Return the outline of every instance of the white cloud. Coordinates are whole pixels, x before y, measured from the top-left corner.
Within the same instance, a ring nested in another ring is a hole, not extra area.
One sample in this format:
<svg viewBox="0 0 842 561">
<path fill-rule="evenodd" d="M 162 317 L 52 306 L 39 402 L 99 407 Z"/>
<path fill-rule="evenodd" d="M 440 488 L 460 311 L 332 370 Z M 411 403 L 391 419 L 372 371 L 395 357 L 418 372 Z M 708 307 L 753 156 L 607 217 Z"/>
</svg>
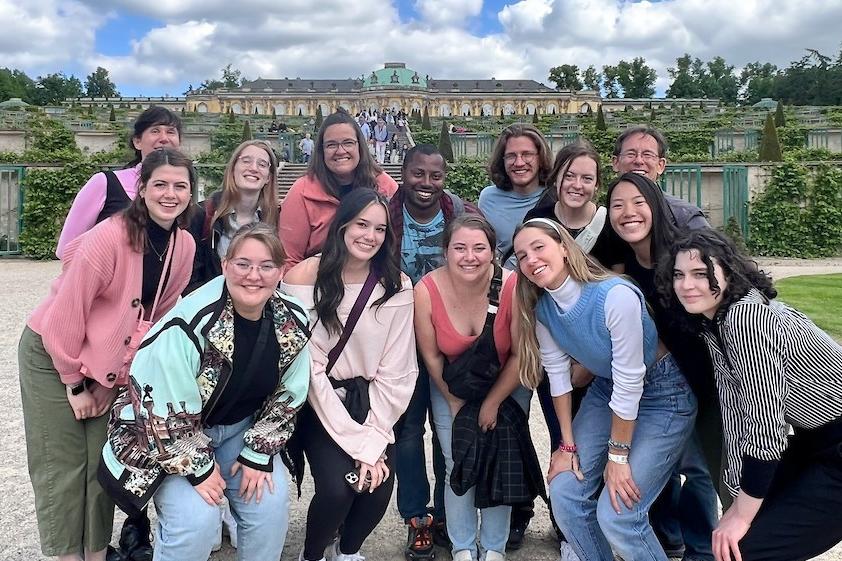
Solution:
<svg viewBox="0 0 842 561">
<path fill-rule="evenodd" d="M 660 92 L 668 86 L 667 68 L 685 51 L 706 61 L 719 55 L 738 67 L 755 60 L 786 66 L 811 47 L 835 58 L 839 48 L 838 22 L 842 20 L 842 3 L 811 0 L 784 3 L 771 0 L 677 0 L 630 2 L 611 0 L 514 0 L 493 15 L 480 0 L 413 0 L 418 19 L 400 21 L 397 6 L 377 0 L 242 0 L 235 5 L 227 0 L 170 0 L 164 3 L 135 0 L 0 0 L 0 17 L 6 32 L 0 36 L 0 55 L 3 65 L 20 68 L 31 75 L 79 67 L 82 77 L 99 65 L 108 68 L 119 88 L 149 94 L 182 92 L 187 84 L 218 76 L 220 68 L 230 63 L 247 77 L 347 78 L 366 74 L 386 61 L 404 61 L 410 67 L 436 78 L 532 78 L 546 83 L 549 68 L 563 63 L 600 67 L 641 56 L 658 71 Z M 143 16 L 162 23 L 132 42 L 127 56 L 109 56 L 95 52 L 95 34 L 114 13 Z M 490 35 L 479 32 L 482 22 L 496 18 L 501 28 Z"/>
</svg>

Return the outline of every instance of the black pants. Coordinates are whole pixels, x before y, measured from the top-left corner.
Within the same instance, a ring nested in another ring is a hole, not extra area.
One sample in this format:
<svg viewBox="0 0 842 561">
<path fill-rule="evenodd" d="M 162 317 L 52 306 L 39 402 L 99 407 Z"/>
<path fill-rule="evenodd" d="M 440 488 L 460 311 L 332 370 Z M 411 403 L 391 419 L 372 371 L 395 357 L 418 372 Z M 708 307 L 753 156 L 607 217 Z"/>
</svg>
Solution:
<svg viewBox="0 0 842 561">
<path fill-rule="evenodd" d="M 345 481 L 345 474 L 356 469 L 354 460 L 339 447 L 325 430 L 315 413 L 309 406 L 305 406 L 298 415 L 303 446 L 314 482 L 315 492 L 308 509 L 304 554 L 306 560 L 321 560 L 326 547 L 332 542 L 340 527 L 342 531 L 339 544 L 340 552 L 347 554 L 359 551 L 363 543 L 384 516 L 390 499 L 394 482 L 394 472 L 393 467 L 394 445 L 387 446 L 386 452 L 390 475 L 373 493 L 365 492 L 357 495 Z"/>
<path fill-rule="evenodd" d="M 823 553 L 842 541 L 842 419 L 813 431 L 797 431 L 780 462 L 771 487 L 748 532 L 739 545 L 743 561 L 797 561 L 810 559 Z"/>
</svg>

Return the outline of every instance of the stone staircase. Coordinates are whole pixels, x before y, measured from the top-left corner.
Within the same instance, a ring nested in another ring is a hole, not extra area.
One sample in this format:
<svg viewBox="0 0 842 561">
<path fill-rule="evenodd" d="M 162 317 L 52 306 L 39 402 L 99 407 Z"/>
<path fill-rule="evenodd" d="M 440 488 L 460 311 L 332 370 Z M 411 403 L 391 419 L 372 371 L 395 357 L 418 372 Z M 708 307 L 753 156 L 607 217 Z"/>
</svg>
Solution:
<svg viewBox="0 0 842 561">
<path fill-rule="evenodd" d="M 279 197 L 282 202 L 294 181 L 305 174 L 307 169 L 307 164 L 293 163 L 287 163 L 279 173 L 278 181 Z M 382 166 L 387 173 L 400 184 L 401 180 L 401 164 L 387 164 Z"/>
</svg>

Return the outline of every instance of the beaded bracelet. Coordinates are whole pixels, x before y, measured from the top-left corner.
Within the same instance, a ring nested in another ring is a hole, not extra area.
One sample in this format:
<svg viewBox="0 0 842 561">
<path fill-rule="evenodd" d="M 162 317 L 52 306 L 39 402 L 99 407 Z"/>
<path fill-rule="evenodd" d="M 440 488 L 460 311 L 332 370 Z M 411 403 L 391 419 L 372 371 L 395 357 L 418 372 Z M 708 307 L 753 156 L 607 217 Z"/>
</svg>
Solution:
<svg viewBox="0 0 842 561">
<path fill-rule="evenodd" d="M 608 446 L 617 450 L 630 451 L 631 449 L 631 443 L 624 443 L 616 441 L 609 439 L 608 442 Z"/>
<path fill-rule="evenodd" d="M 577 446 L 574 444 L 566 445 L 568 444 L 561 443 L 557 449 L 563 452 L 574 453 L 578 452 L 577 451 Z"/>
<path fill-rule="evenodd" d="M 618 454 L 614 454 L 608 453 L 608 460 L 615 463 L 624 465 L 629 464 L 628 455 Z"/>
</svg>

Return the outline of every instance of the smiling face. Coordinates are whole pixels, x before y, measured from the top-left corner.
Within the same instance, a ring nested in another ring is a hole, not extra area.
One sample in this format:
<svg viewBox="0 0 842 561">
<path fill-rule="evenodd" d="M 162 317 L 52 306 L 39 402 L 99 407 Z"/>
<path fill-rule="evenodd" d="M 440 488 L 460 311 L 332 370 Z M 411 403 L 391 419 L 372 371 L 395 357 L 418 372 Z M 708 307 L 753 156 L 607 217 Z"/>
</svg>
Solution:
<svg viewBox="0 0 842 561">
<path fill-rule="evenodd" d="M 189 205 L 191 194 L 190 174 L 187 168 L 165 164 L 160 166 L 153 170 L 146 184 L 142 186 L 138 193 L 144 200 L 150 219 L 166 230 L 170 229 L 176 219 Z"/>
<path fill-rule="evenodd" d="M 660 156 L 658 144 L 655 138 L 647 134 L 640 133 L 631 135 L 623 141 L 619 155 L 612 156 L 612 166 L 615 172 L 622 174 L 628 172 L 635 172 L 646 176 L 653 181 L 657 181 L 658 177 L 663 173 L 666 165 L 666 159 Z"/>
<path fill-rule="evenodd" d="M 403 179 L 403 184 L 405 195 L 405 204 L 409 210 L 425 211 L 438 206 L 443 192 L 446 174 L 444 158 L 439 154 L 430 155 L 418 153 L 404 166 Z"/>
<path fill-rule="evenodd" d="M 635 185 L 627 181 L 621 181 L 613 190 L 609 203 L 609 217 L 612 228 L 623 240 L 632 245 L 648 242 L 650 237 L 652 226 L 652 211 L 646 200 Z"/>
<path fill-rule="evenodd" d="M 132 138 L 132 144 L 141 154 L 141 159 L 145 158 L 149 153 L 157 149 L 168 147 L 177 149 L 180 145 L 180 138 L 177 127 L 173 125 L 156 124 L 151 126 L 143 131 L 140 136 L 136 136 Z"/>
<path fill-rule="evenodd" d="M 722 302 L 723 296 L 728 284 L 725 278 L 724 272 L 716 259 L 712 259 L 714 274 L 719 290 L 715 293 L 711 288 L 707 273 L 707 268 L 698 251 L 693 249 L 688 251 L 680 251 L 676 256 L 673 272 L 673 288 L 677 298 L 688 313 L 693 314 L 701 314 L 709 319 L 713 318 Z"/>
<path fill-rule="evenodd" d="M 503 156 L 505 171 L 515 191 L 522 192 L 529 192 L 538 187 L 539 159 L 538 148 L 529 136 L 515 136 L 507 140 Z"/>
<path fill-rule="evenodd" d="M 281 278 L 281 271 L 280 264 L 274 262 L 269 248 L 263 243 L 250 237 L 242 242 L 231 257 L 222 261 L 222 270 L 228 291 L 237 312 L 242 316 L 248 319 L 258 319 L 266 303 L 271 297 Z"/>
<path fill-rule="evenodd" d="M 597 164 L 594 160 L 587 156 L 579 156 L 573 160 L 564 174 L 557 179 L 557 189 L 558 199 L 562 205 L 571 208 L 580 208 L 592 200 L 598 185 Z"/>
<path fill-rule="evenodd" d="M 487 278 L 494 258 L 494 251 L 485 233 L 479 229 L 461 227 L 453 231 L 448 245 L 445 251 L 446 265 L 449 273 L 467 282 L 475 281 Z"/>
<path fill-rule="evenodd" d="M 526 278 L 540 288 L 555 290 L 568 278 L 569 272 L 565 260 L 567 253 L 563 245 L 552 237 L 543 229 L 535 227 L 525 227 L 518 232 L 513 241 L 514 253 L 517 259 L 519 269 Z"/>
<path fill-rule="evenodd" d="M 348 253 L 348 261 L 368 262 L 376 255 L 384 242 L 388 225 L 386 209 L 379 203 L 371 203 L 344 227 L 344 240 Z"/>
<path fill-rule="evenodd" d="M 360 160 L 358 139 L 354 127 L 347 123 L 339 123 L 328 126 L 323 135 L 323 147 L 325 164 L 329 171 L 336 175 L 341 184 L 350 184 L 353 180 L 355 171 Z"/>
<path fill-rule="evenodd" d="M 240 153 L 235 162 L 233 173 L 234 181 L 237 188 L 244 191 L 260 191 L 266 184 L 269 180 L 271 173 L 271 158 L 263 148 L 253 145 L 244 148 Z"/>
</svg>

